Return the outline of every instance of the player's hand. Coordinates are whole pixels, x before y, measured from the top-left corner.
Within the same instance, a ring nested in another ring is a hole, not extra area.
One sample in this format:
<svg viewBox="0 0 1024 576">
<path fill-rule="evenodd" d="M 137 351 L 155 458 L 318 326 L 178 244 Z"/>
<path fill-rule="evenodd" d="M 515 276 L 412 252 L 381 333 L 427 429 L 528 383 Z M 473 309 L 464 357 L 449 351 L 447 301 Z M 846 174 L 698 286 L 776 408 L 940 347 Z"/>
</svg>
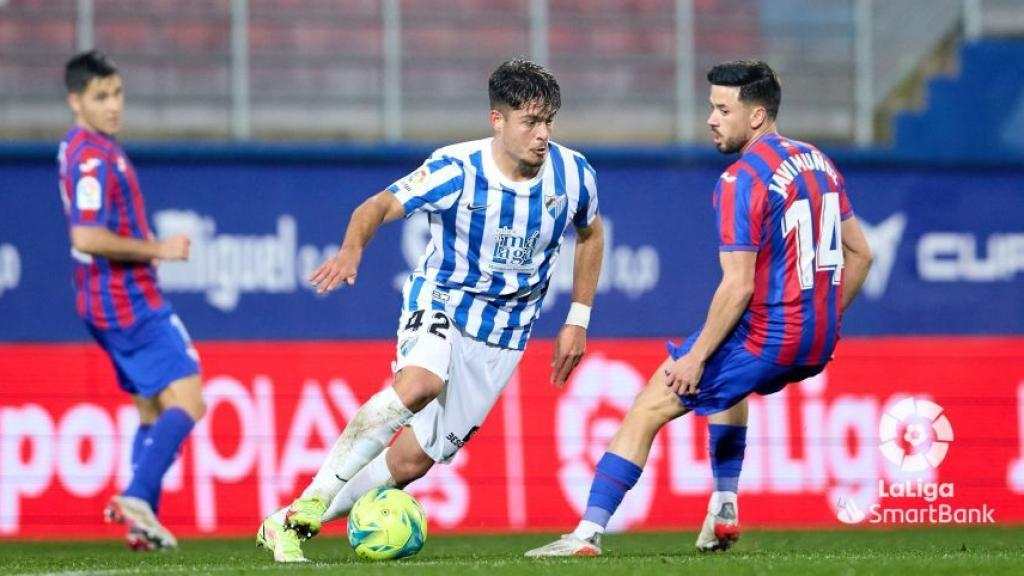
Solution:
<svg viewBox="0 0 1024 576">
<path fill-rule="evenodd" d="M 685 355 L 674 362 L 665 370 L 665 377 L 666 386 L 674 390 L 676 394 L 684 395 L 695 394 L 697 393 L 700 380 L 703 373 L 705 364 L 697 357 L 691 353 Z"/>
<path fill-rule="evenodd" d="M 190 255 L 190 240 L 188 236 L 181 234 L 158 240 L 157 256 L 155 260 L 187 260 Z"/>
<path fill-rule="evenodd" d="M 357 271 L 361 258 L 361 251 L 349 248 L 342 247 L 335 256 L 327 260 L 309 276 L 309 282 L 315 287 L 318 294 L 324 294 L 335 289 L 343 283 L 349 286 L 356 284 Z"/>
<path fill-rule="evenodd" d="M 586 344 L 586 330 L 579 326 L 566 324 L 560 330 L 556 338 L 552 363 L 551 382 L 559 387 L 563 386 L 571 373 L 580 362 L 585 352 Z"/>
</svg>

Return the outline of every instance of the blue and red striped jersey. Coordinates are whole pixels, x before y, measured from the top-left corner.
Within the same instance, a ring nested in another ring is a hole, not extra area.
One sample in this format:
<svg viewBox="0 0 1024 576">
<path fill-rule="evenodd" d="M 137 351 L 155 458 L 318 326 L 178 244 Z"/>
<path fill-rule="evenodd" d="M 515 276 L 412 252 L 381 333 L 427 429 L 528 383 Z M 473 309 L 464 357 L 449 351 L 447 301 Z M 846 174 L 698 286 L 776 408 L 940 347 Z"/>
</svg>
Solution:
<svg viewBox="0 0 1024 576">
<path fill-rule="evenodd" d="M 61 143 L 58 155 L 60 171 L 60 192 L 70 226 L 101 226 L 120 236 L 143 239 L 151 237 L 140 187 L 133 166 L 115 139 L 75 126 L 66 135 Z M 126 328 L 147 317 L 164 311 L 169 308 L 158 287 L 155 269 L 150 263 L 118 261 L 82 253 L 72 247 L 73 277 L 77 312 L 89 323 L 99 329 Z"/>
<path fill-rule="evenodd" d="M 734 330 L 748 351 L 762 359 L 783 365 L 819 365 L 828 361 L 839 337 L 843 280 L 843 259 L 841 221 L 853 216 L 843 178 L 829 158 L 812 145 L 771 134 L 761 138 L 721 175 L 713 196 L 721 251 L 756 251 L 755 288 L 751 301 Z"/>
</svg>

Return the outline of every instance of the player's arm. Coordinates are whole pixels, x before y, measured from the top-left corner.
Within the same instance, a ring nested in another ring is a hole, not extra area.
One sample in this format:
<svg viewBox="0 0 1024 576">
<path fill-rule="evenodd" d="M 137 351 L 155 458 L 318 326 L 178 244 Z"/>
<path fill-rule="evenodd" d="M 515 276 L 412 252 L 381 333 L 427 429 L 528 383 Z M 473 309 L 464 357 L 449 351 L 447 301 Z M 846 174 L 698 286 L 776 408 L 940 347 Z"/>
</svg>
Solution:
<svg viewBox="0 0 1024 576">
<path fill-rule="evenodd" d="M 309 278 L 310 283 L 316 287 L 318 293 L 322 294 L 335 289 L 343 282 L 348 285 L 354 285 L 363 251 L 382 224 L 402 218 L 406 213 L 402 204 L 391 191 L 384 190 L 366 200 L 352 212 L 341 247 L 336 255 L 322 264 Z"/>
<path fill-rule="evenodd" d="M 747 307 L 754 292 L 754 276 L 757 251 L 720 251 L 720 260 L 723 276 L 711 302 L 705 324 L 699 336 L 689 352 L 670 366 L 666 373 L 666 384 L 674 389 L 677 394 L 688 394 L 696 392 L 706 361 L 714 352 L 733 329 Z"/>
<path fill-rule="evenodd" d="M 182 235 L 174 236 L 161 240 L 149 238 L 140 239 L 118 235 L 108 228 L 113 204 L 110 197 L 115 184 L 110 167 L 114 161 L 108 152 L 91 146 L 85 146 L 63 164 L 70 179 L 70 186 L 62 189 L 70 224 L 70 241 L 76 251 L 87 255 L 103 257 L 115 261 L 138 262 L 151 262 L 155 260 L 183 260 L 189 257 L 189 238 Z"/>
<path fill-rule="evenodd" d="M 157 240 L 145 240 L 116 235 L 104 226 L 74 225 L 71 229 L 71 243 L 77 251 L 87 254 L 106 258 L 117 261 L 142 262 L 157 260 L 185 260 L 189 258 L 190 240 L 186 235 L 177 235 Z"/>
<path fill-rule="evenodd" d="M 843 244 L 844 270 L 845 275 L 842 296 L 842 310 L 845 311 L 857 296 L 869 272 L 873 259 L 870 247 L 856 218 L 851 216 L 843 221 L 841 225 L 841 231 Z"/>
<path fill-rule="evenodd" d="M 562 386 L 584 355 L 586 346 L 586 333 L 590 310 L 593 303 L 601 268 L 604 248 L 604 236 L 602 220 L 598 214 L 588 227 L 577 229 L 577 237 L 574 255 L 572 303 L 567 321 L 560 330 L 555 342 L 555 348 L 552 364 L 551 382 L 558 386 Z"/>
</svg>

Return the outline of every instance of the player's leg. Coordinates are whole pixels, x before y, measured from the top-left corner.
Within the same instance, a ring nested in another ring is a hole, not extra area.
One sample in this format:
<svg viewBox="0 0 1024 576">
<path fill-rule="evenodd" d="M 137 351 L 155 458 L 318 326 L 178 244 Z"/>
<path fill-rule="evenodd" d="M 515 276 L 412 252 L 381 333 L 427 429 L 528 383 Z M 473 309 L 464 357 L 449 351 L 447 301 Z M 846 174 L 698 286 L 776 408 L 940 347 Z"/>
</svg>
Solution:
<svg viewBox="0 0 1024 576">
<path fill-rule="evenodd" d="M 197 374 L 174 381 L 155 398 L 143 399 L 136 406 L 143 406 L 148 415 L 154 407 L 160 411 L 149 427 L 146 437 L 139 449 L 131 480 L 122 493 L 111 500 L 107 510 L 108 519 L 129 525 L 129 545 L 136 549 L 173 548 L 177 545 L 176 538 L 156 519 L 156 511 L 159 507 L 163 477 L 178 455 L 180 448 L 197 421 L 204 415 L 205 407 L 201 395 L 201 379 Z"/>
<path fill-rule="evenodd" d="M 393 444 L 360 470 L 341 490 L 321 517 L 321 525 L 346 517 L 358 499 L 367 493 L 382 486 L 402 488 L 426 474 L 436 462 L 426 454 L 409 428 L 403 428 Z M 265 519 L 257 535 L 257 544 L 273 552 L 275 561 L 284 563 L 303 562 L 307 561 L 301 549 L 303 538 L 295 531 L 287 528 L 285 524 L 288 507 L 283 507 Z"/>
<path fill-rule="evenodd" d="M 645 464 L 655 437 L 664 425 L 688 411 L 673 390 L 666 385 L 665 370 L 673 360 L 669 357 L 655 372 L 646 386 L 637 396 L 605 453 L 598 462 L 583 518 L 573 532 L 550 544 L 527 552 L 529 557 L 558 556 L 595 556 L 601 554 L 601 537 L 606 527 L 628 490 L 635 485 Z"/>
<path fill-rule="evenodd" d="M 198 357 L 185 330 L 174 314 L 148 318 L 130 333 L 108 338 L 109 349 L 123 386 L 139 398 L 136 402 L 142 422 L 152 417 L 154 410 L 159 411 L 138 448 L 136 462 L 130 482 L 122 493 L 111 498 L 105 510 L 106 519 L 127 525 L 129 545 L 136 549 L 173 548 L 177 546 L 176 538 L 157 520 L 154 510 L 158 507 L 163 477 L 175 459 L 181 445 L 205 410 L 201 394 Z"/>
<path fill-rule="evenodd" d="M 399 325 L 399 356 L 394 383 L 372 397 L 357 411 L 331 449 L 326 459 L 309 485 L 289 507 L 285 524 L 304 538 L 315 536 L 319 532 L 322 518 L 330 503 L 360 470 L 380 454 L 401 427 L 439 395 L 449 377 L 453 343 L 459 336 L 458 330 L 450 330 L 451 322 L 442 311 L 405 311 Z M 435 316 L 444 322 L 431 322 Z"/>
<path fill-rule="evenodd" d="M 351 479 L 332 502 L 321 520 L 325 523 L 347 516 L 357 500 L 368 492 L 380 487 L 396 487 L 401 489 L 422 477 L 433 467 L 435 461 L 426 454 L 420 446 L 413 432 L 404 427 L 390 448 L 386 449 Z"/>
<path fill-rule="evenodd" d="M 475 370 L 464 365 L 465 354 L 454 353 L 445 409 L 434 403 L 415 416 L 410 426 L 401 430 L 391 447 L 386 449 L 351 479 L 333 500 L 322 518 L 322 522 L 328 522 L 346 516 L 359 498 L 370 491 L 382 486 L 403 488 L 426 474 L 437 461 L 426 452 L 424 445 L 442 461 L 450 461 L 460 446 L 450 442 L 449 436 L 465 441 L 480 425 L 498 397 L 515 365 L 511 362 L 503 372 L 491 375 L 474 373 L 486 366 L 482 365 Z M 472 380 L 472 387 L 467 390 L 463 383 Z M 493 381 L 492 385 L 481 385 L 482 381 Z M 448 444 L 443 445 L 434 439 L 441 439 Z"/>
<path fill-rule="evenodd" d="M 728 549 L 739 537 L 738 506 L 738 484 L 745 452 L 748 412 L 746 398 L 727 410 L 708 415 L 709 445 L 709 452 L 715 484 L 715 489 L 709 501 L 708 511 L 696 543 L 698 549 L 707 551 Z"/>
<path fill-rule="evenodd" d="M 440 393 L 445 382 L 434 373 L 416 366 L 409 366 L 400 371 L 393 384 L 372 397 L 357 411 L 331 449 L 326 460 L 300 498 L 293 502 L 286 517 L 286 525 L 308 538 L 316 535 L 320 529 L 321 520 L 329 504 L 355 475 L 382 452 L 399 429 L 417 412 Z"/>
<path fill-rule="evenodd" d="M 147 444 L 148 433 L 158 417 L 160 413 L 159 405 L 155 398 L 146 398 L 137 394 L 133 394 L 132 397 L 139 414 L 139 424 L 133 438 L 130 460 L 131 469 L 133 473 L 137 469 L 138 461 L 144 448 Z"/>
<path fill-rule="evenodd" d="M 449 463 L 479 429 L 496 402 L 516 367 L 522 353 L 514 350 L 504 350 L 475 341 L 460 338 L 453 350 L 450 381 L 447 385 L 445 403 L 433 402 L 415 416 L 408 427 L 401 432 L 391 447 L 362 470 L 342 491 L 332 503 L 325 518 L 332 520 L 347 514 L 358 498 L 377 487 L 388 485 L 403 488 L 426 474 L 436 462 Z"/>
</svg>

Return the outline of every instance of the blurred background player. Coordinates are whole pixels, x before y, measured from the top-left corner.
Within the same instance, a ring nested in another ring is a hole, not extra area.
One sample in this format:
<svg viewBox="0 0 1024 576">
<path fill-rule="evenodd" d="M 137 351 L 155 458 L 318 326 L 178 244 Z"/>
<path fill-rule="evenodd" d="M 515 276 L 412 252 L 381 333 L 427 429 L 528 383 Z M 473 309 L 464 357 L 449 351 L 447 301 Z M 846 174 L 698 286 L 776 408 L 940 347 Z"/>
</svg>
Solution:
<svg viewBox="0 0 1024 576">
<path fill-rule="evenodd" d="M 204 413 L 198 356 L 184 327 L 158 288 L 154 264 L 160 260 L 186 260 L 189 255 L 189 238 L 178 235 L 157 241 L 150 231 L 141 190 L 133 166 L 115 138 L 121 128 L 124 103 L 122 79 L 113 63 L 101 52 L 95 50 L 75 55 L 65 66 L 66 99 L 75 119 L 59 148 L 60 188 L 69 223 L 76 307 L 91 335 L 112 360 L 120 387 L 133 396 L 141 420 L 132 445 L 132 478 L 123 492 L 111 498 L 105 510 L 105 519 L 126 525 L 128 546 L 138 550 L 177 547 L 176 538 L 157 520 L 162 480 L 191 429 Z"/>
<path fill-rule="evenodd" d="M 568 317 L 556 338 L 551 380 L 560 387 L 583 356 L 592 302 L 601 266 L 603 237 L 594 171 L 582 155 L 550 141 L 552 122 L 561 105 L 560 87 L 549 71 L 531 62 L 516 58 L 501 65 L 489 78 L 490 120 L 494 137 L 439 148 L 419 169 L 369 199 L 353 212 L 339 253 L 309 277 L 321 294 L 355 282 L 363 250 L 381 224 L 424 211 L 429 215 L 431 240 L 421 261 L 405 283 L 399 329 L 394 383 L 368 400 L 352 418 L 303 495 L 265 520 L 256 539 L 280 561 L 304 561 L 300 540 L 317 535 L 322 523 L 345 515 L 359 495 L 379 485 L 404 486 L 421 477 L 437 462 L 449 462 L 479 428 L 518 365 L 540 310 L 563 238 L 570 225 L 576 229 L 572 303 Z M 403 432 L 388 451 L 383 451 L 395 433 L 408 423 L 413 434 Z"/>
<path fill-rule="evenodd" d="M 871 266 L 871 253 L 846 195 L 845 182 L 830 160 L 812 145 L 779 136 L 775 124 L 781 98 L 781 86 L 775 72 L 761 61 L 732 61 L 715 66 L 708 72 L 711 111 L 707 122 L 719 152 L 742 154 L 720 177 L 713 198 L 717 220 L 722 276 L 703 326 L 678 346 L 668 343 L 670 357 L 657 369 L 636 399 L 597 466 L 585 513 L 575 531 L 548 545 L 527 552 L 527 556 L 600 556 L 602 534 L 627 491 L 637 483 L 657 432 L 669 422 L 691 411 L 709 418 L 709 425 L 744 427 L 742 434 L 712 435 L 712 461 L 717 482 L 698 548 L 727 547 L 738 535 L 737 484 L 745 441 L 746 408 L 739 403 L 752 392 L 766 395 L 821 372 L 831 357 L 838 338 L 842 313 L 855 298 Z"/>
</svg>

